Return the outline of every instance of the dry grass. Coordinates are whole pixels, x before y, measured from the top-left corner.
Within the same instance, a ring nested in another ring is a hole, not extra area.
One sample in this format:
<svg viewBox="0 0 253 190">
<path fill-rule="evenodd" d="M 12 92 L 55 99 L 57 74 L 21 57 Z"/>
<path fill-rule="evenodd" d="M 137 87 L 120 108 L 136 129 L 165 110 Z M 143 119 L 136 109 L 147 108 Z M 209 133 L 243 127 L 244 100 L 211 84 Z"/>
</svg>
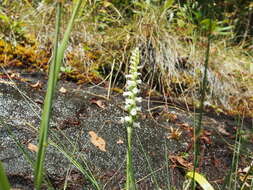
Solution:
<svg viewBox="0 0 253 190">
<path fill-rule="evenodd" d="M 124 75 L 126 66 L 129 58 L 129 50 L 136 44 L 140 44 L 142 54 L 143 74 L 143 80 L 155 89 L 165 96 L 173 96 L 180 99 L 189 98 L 194 102 L 199 98 L 199 88 L 204 69 L 203 65 L 206 45 L 206 38 L 199 36 L 189 36 L 182 28 L 178 28 L 173 19 L 168 21 L 168 18 L 174 10 L 170 9 L 165 12 L 151 7 L 147 8 L 137 8 L 141 13 L 135 15 L 132 19 L 124 18 L 116 8 L 102 3 L 96 4 L 88 2 L 83 8 L 83 10 L 75 27 L 68 47 L 64 65 L 71 68 L 74 71 L 68 76 L 74 78 L 78 81 L 78 77 L 85 76 L 90 78 L 86 81 L 83 79 L 79 82 L 93 82 L 92 80 L 96 78 L 106 78 L 110 71 L 110 67 L 115 61 L 115 73 L 120 76 Z M 208 85 L 207 104 L 215 109 L 222 108 L 224 112 L 232 114 L 242 113 L 246 109 L 247 114 L 253 116 L 252 104 L 253 84 L 252 57 L 247 52 L 238 45 L 232 45 L 228 43 L 229 39 L 220 37 L 212 42 L 211 49 L 210 62 L 208 72 Z M 10 15 L 18 15 L 18 19 L 25 23 L 25 33 L 35 37 L 38 47 L 50 51 L 53 36 L 54 12 L 52 5 L 42 5 L 35 9 L 25 8 L 16 4 L 14 9 L 7 14 Z M 65 18 L 69 16 L 70 5 L 66 4 Z M 104 73 L 100 71 L 104 69 Z"/>
</svg>

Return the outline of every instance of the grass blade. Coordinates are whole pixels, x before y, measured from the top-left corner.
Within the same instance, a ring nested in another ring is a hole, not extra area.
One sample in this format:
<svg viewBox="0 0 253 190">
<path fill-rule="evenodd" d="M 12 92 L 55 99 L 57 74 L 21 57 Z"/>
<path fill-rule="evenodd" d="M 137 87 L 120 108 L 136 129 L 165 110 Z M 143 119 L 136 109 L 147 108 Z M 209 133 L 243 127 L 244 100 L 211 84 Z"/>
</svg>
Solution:
<svg viewBox="0 0 253 190">
<path fill-rule="evenodd" d="M 205 55 L 206 55 L 205 59 L 204 72 L 204 76 L 202 82 L 201 91 L 200 108 L 200 112 L 197 125 L 198 126 L 194 127 L 194 160 L 193 179 L 193 184 L 192 189 L 195 190 L 195 181 L 194 183 L 195 176 L 195 172 L 198 165 L 199 159 L 200 145 L 199 138 L 201 134 L 202 126 L 202 120 L 204 108 L 204 104 L 206 91 L 207 87 L 207 72 L 209 59 L 211 42 L 212 32 L 211 34 L 212 19 L 209 19 L 209 31 L 208 38 L 207 47 Z"/>
<path fill-rule="evenodd" d="M 140 143 L 141 149 L 148 165 L 148 168 L 151 174 L 151 178 L 152 182 L 156 185 L 156 189 L 159 189 L 159 187 L 156 176 L 155 177 L 154 172 L 153 170 L 148 156 L 145 151 L 140 139 L 139 135 L 136 133 L 137 138 L 139 145 Z"/>
<path fill-rule="evenodd" d="M 4 171 L 4 169 L 2 165 L 2 163 L 0 160 L 0 189 L 3 190 L 9 190 L 10 189 L 10 185 L 8 181 L 8 179 Z"/>
<path fill-rule="evenodd" d="M 73 27 L 74 21 L 78 13 L 82 3 L 82 0 L 78 0 L 78 2 L 76 2 L 76 6 L 75 6 L 74 10 L 67 27 L 66 31 L 64 33 L 63 39 L 57 52 L 56 63 L 55 72 L 57 76 L 54 81 L 54 86 L 56 86 L 58 75 L 58 74 L 60 70 L 62 59 L 63 61 L 64 53 L 65 51 L 68 43 L 71 31 Z"/>
<path fill-rule="evenodd" d="M 85 161 L 84 160 L 85 169 L 81 163 L 80 163 L 75 159 L 68 153 L 62 149 L 62 148 L 52 141 L 50 141 L 50 144 L 56 148 L 71 162 L 82 174 L 88 178 L 88 179 L 92 184 L 95 188 L 96 190 L 100 190 L 100 187 L 94 176 L 93 176 L 91 171 Z"/>
<path fill-rule="evenodd" d="M 80 7 L 82 1 L 78 0 L 76 4 L 64 36 L 63 40 L 58 50 L 58 46 L 60 25 L 61 10 L 62 4 L 60 1 L 56 3 L 57 7 L 56 22 L 56 30 L 55 45 L 52 66 L 51 64 L 48 83 L 47 91 L 44 103 L 42 118 L 40 129 L 39 145 L 39 149 L 36 162 L 35 179 L 35 188 L 39 190 L 42 182 L 43 174 L 43 168 L 46 150 L 46 148 L 48 144 L 48 136 L 49 124 L 53 99 L 54 94 L 60 69 L 61 64 L 67 44 L 67 43 L 69 39 L 71 30 L 72 30 L 74 21 Z"/>
<path fill-rule="evenodd" d="M 43 176 L 43 168 L 46 150 L 46 149 L 48 142 L 48 136 L 49 124 L 51 113 L 53 97 L 54 94 L 57 76 L 58 76 L 56 72 L 55 72 L 58 48 L 58 43 L 60 27 L 61 5 L 62 7 L 61 3 L 57 2 L 56 26 L 56 30 L 55 45 L 53 59 L 52 63 L 50 67 L 49 77 L 46 95 L 43 108 L 42 119 L 40 127 L 39 140 L 39 148 L 37 156 L 35 174 L 35 189 L 39 190 L 42 182 Z"/>
</svg>

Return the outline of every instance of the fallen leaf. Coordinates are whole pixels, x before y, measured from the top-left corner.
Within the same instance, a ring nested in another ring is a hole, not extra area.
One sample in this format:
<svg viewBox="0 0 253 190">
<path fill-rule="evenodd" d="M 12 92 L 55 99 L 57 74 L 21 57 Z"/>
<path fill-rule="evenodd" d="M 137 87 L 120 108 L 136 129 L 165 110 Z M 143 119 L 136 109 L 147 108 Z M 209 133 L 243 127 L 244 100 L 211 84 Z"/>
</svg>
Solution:
<svg viewBox="0 0 253 190">
<path fill-rule="evenodd" d="M 103 109 L 107 108 L 106 107 L 104 101 L 100 99 L 94 98 L 92 98 L 91 101 L 92 104 L 95 104 L 99 107 Z"/>
<path fill-rule="evenodd" d="M 193 168 L 193 167 L 192 163 L 189 162 L 182 157 L 180 156 L 176 156 L 172 155 L 170 156 L 169 157 L 169 158 L 172 162 L 173 163 L 177 166 L 179 165 L 180 167 L 184 166 L 183 167 L 189 170 L 192 170 Z"/>
<path fill-rule="evenodd" d="M 193 128 L 187 123 L 179 123 L 175 125 L 178 125 L 180 127 L 187 129 L 187 130 Z"/>
<path fill-rule="evenodd" d="M 37 152 L 38 151 L 38 147 L 35 145 L 31 143 L 28 144 L 28 149 L 33 152 Z"/>
<path fill-rule="evenodd" d="M 243 169 L 241 168 L 237 171 L 241 173 L 246 173 L 251 172 L 249 171 L 253 169 L 253 168 L 250 167 L 252 166 L 248 166 Z"/>
<path fill-rule="evenodd" d="M 124 143 L 122 139 L 119 139 L 117 142 L 117 144 L 123 144 Z"/>
<path fill-rule="evenodd" d="M 35 103 L 43 105 L 43 100 L 39 99 L 35 99 L 34 101 Z"/>
<path fill-rule="evenodd" d="M 203 190 L 214 190 L 214 189 L 210 183 L 208 182 L 204 176 L 196 172 L 189 171 L 191 172 L 187 172 L 186 176 L 189 178 L 190 178 L 194 180 L 201 186 Z"/>
<path fill-rule="evenodd" d="M 217 128 L 219 132 L 223 135 L 228 136 L 230 136 L 230 133 L 226 131 L 225 127 L 222 123 L 222 125 L 218 125 Z"/>
<path fill-rule="evenodd" d="M 200 136 L 200 138 L 203 142 L 205 144 L 211 144 L 211 140 L 210 137 L 206 136 Z"/>
<path fill-rule="evenodd" d="M 65 93 L 67 92 L 66 88 L 62 87 L 58 90 L 60 91 L 58 92 Z"/>
<path fill-rule="evenodd" d="M 102 151 L 106 152 L 105 145 L 106 147 L 106 143 L 104 139 L 100 137 L 93 131 L 89 131 L 88 133 L 90 136 L 91 143 L 101 150 Z"/>
<path fill-rule="evenodd" d="M 39 81 L 38 81 L 34 84 L 29 85 L 34 88 L 40 88 L 42 85 L 43 84 Z"/>
<path fill-rule="evenodd" d="M 173 122 L 177 121 L 178 118 L 176 114 L 169 112 L 164 113 L 162 116 L 165 120 L 166 119 L 167 122 Z"/>
<path fill-rule="evenodd" d="M 203 135 L 207 136 L 211 136 L 212 135 L 211 131 L 205 130 L 203 131 Z"/>
</svg>

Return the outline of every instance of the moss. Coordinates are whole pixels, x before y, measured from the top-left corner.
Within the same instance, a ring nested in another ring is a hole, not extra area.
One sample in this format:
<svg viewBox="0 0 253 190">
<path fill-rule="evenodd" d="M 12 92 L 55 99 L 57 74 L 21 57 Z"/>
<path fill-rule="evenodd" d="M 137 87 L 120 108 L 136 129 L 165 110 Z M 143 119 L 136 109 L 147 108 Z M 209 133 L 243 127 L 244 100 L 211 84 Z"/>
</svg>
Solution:
<svg viewBox="0 0 253 190">
<path fill-rule="evenodd" d="M 39 49 L 36 45 L 24 45 L 20 44 L 16 45 L 13 45 L 3 40 L 0 40 L 0 65 L 6 67 L 12 67 L 31 68 L 35 68 L 40 69 L 47 70 L 48 66 L 47 65 L 48 62 L 50 57 L 49 53 L 44 50 Z"/>
</svg>

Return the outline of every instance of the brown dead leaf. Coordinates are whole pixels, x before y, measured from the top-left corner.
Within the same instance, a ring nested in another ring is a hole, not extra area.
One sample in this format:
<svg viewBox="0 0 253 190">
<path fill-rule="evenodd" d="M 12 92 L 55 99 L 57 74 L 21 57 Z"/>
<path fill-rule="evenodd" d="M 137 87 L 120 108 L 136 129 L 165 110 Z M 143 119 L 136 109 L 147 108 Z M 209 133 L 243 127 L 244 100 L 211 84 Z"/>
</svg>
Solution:
<svg viewBox="0 0 253 190">
<path fill-rule="evenodd" d="M 188 170 L 192 170 L 193 168 L 193 167 L 192 163 L 189 162 L 182 157 L 180 156 L 176 156 L 173 155 L 169 156 L 169 158 L 173 164 L 175 164 L 177 166 L 183 167 L 182 166 Z"/>
<path fill-rule="evenodd" d="M 104 147 L 106 147 L 106 143 L 104 139 L 100 137 L 93 131 L 89 131 L 88 133 L 90 136 L 91 143 L 94 145 L 102 151 L 106 152 L 106 148 Z"/>
<path fill-rule="evenodd" d="M 177 126 L 187 129 L 188 130 L 193 128 L 187 123 L 178 123 L 175 125 L 179 125 Z"/>
<path fill-rule="evenodd" d="M 167 122 L 176 122 L 178 120 L 178 116 L 174 113 L 168 112 L 165 113 L 161 116 L 165 119 L 166 119 Z"/>
<path fill-rule="evenodd" d="M 38 147 L 35 145 L 31 143 L 28 144 L 28 149 L 33 152 L 37 152 L 38 151 Z"/>
<path fill-rule="evenodd" d="M 123 144 L 124 143 L 122 139 L 119 139 L 117 142 L 117 144 Z"/>
<path fill-rule="evenodd" d="M 222 135 L 226 136 L 230 136 L 230 133 L 226 131 L 225 127 L 222 123 L 222 125 L 219 125 L 218 124 L 217 129 Z"/>
<path fill-rule="evenodd" d="M 36 88 L 41 88 L 42 87 L 42 83 L 39 81 L 38 81 L 34 84 L 30 84 L 31 87 Z"/>
<path fill-rule="evenodd" d="M 207 136 L 200 136 L 201 141 L 205 144 L 211 144 L 211 138 Z"/>
<path fill-rule="evenodd" d="M 62 86 L 59 90 L 59 92 L 63 93 L 63 94 L 67 92 L 67 89 L 63 87 Z"/>
<path fill-rule="evenodd" d="M 212 134 L 212 132 L 207 130 L 204 130 L 203 133 L 203 135 L 207 136 L 211 136 Z"/>
<path fill-rule="evenodd" d="M 95 98 L 92 98 L 91 101 L 92 104 L 95 104 L 99 107 L 103 109 L 107 108 L 106 107 L 106 106 L 103 100 Z"/>
</svg>

